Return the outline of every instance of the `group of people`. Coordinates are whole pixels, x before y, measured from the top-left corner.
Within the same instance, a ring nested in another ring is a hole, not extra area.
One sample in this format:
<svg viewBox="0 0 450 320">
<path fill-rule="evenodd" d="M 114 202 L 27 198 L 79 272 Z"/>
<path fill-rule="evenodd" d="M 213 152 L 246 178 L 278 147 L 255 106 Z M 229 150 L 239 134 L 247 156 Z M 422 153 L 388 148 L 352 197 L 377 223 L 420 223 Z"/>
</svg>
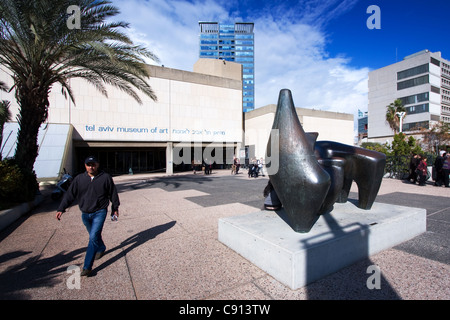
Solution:
<svg viewBox="0 0 450 320">
<path fill-rule="evenodd" d="M 261 159 L 253 158 L 249 161 L 248 172 L 248 177 L 251 178 L 256 178 L 260 175 L 265 176 L 263 157 L 259 158 Z M 231 174 L 238 174 L 241 165 L 240 164 L 240 160 L 238 157 L 234 157 L 232 167 Z"/>
<path fill-rule="evenodd" d="M 414 183 L 418 182 L 419 186 L 424 186 L 428 176 L 428 172 L 427 167 L 428 167 L 427 160 L 426 156 L 416 154 L 411 157 L 410 164 L 410 171 L 407 180 L 411 181 Z M 436 173 L 434 186 L 442 186 L 449 187 L 450 160 L 450 155 L 444 151 L 441 151 L 436 159 L 434 163 L 435 172 Z"/>
<path fill-rule="evenodd" d="M 263 176 L 265 176 L 263 158 L 261 157 L 260 159 L 252 158 L 249 164 L 248 175 L 249 178 L 254 177 L 252 178 L 257 178 L 259 175 L 260 174 Z"/>
<path fill-rule="evenodd" d="M 424 186 L 427 178 L 428 173 L 427 168 L 427 159 L 424 155 L 416 154 L 411 157 L 410 164 L 410 170 L 409 175 L 407 179 L 408 181 L 412 181 L 414 184 L 418 182 L 420 186 Z"/>
<path fill-rule="evenodd" d="M 212 173 L 212 162 L 210 161 L 206 158 L 203 162 L 199 160 L 192 160 L 191 163 L 192 169 L 194 174 L 198 173 L 196 172 L 198 171 L 200 172 L 204 170 L 204 174 L 206 174 L 207 175 Z"/>
</svg>

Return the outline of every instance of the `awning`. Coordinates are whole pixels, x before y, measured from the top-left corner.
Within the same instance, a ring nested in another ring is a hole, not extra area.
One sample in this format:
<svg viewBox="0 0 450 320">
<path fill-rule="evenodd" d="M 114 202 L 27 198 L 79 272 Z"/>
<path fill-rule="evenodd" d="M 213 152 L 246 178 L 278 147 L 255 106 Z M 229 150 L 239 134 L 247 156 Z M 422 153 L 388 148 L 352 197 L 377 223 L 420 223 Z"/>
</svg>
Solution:
<svg viewBox="0 0 450 320">
<path fill-rule="evenodd" d="M 38 152 L 38 156 L 34 165 L 34 169 L 38 179 L 58 178 L 63 169 L 63 168 L 72 138 L 72 126 L 69 124 L 43 124 L 40 128 L 38 136 L 38 144 L 39 148 Z M 17 123 L 5 123 L 3 134 L 3 139 L 1 149 L 2 158 L 14 157 L 17 141 L 17 135 L 19 127 Z"/>
</svg>

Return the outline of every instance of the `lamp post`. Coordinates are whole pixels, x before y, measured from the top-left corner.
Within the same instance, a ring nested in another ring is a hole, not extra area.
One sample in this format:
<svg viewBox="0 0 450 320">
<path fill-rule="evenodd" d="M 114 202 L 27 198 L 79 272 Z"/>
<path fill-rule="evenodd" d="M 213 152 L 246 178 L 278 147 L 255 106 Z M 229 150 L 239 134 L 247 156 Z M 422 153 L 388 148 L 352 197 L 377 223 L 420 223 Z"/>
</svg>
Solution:
<svg viewBox="0 0 450 320">
<path fill-rule="evenodd" d="M 402 120 L 406 113 L 404 112 L 396 112 L 396 114 L 399 118 L 400 121 L 399 126 L 399 132 L 402 132 Z"/>
</svg>

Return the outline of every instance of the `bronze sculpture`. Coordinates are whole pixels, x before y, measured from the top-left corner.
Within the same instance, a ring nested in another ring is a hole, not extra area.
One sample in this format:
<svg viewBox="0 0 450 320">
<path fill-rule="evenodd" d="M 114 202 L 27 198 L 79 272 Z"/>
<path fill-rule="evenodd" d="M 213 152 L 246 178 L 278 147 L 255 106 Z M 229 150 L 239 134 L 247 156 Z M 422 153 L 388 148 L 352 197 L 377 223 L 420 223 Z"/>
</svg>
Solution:
<svg viewBox="0 0 450 320">
<path fill-rule="evenodd" d="M 296 232 L 309 232 L 320 215 L 331 211 L 335 202 L 341 203 L 347 201 L 349 191 L 353 180 L 357 183 L 359 196 L 358 208 L 370 209 L 375 199 L 381 184 L 386 158 L 384 154 L 369 150 L 329 141 L 316 141 L 318 133 L 307 133 L 303 130 L 294 106 L 290 90 L 284 88 L 280 93 L 276 112 L 272 129 L 278 130 L 278 169 L 274 172 L 270 171 L 270 158 L 274 157 L 271 149 L 273 141 L 271 135 L 267 147 L 267 162 L 269 169 L 269 178 L 285 210 L 289 224 Z"/>
</svg>

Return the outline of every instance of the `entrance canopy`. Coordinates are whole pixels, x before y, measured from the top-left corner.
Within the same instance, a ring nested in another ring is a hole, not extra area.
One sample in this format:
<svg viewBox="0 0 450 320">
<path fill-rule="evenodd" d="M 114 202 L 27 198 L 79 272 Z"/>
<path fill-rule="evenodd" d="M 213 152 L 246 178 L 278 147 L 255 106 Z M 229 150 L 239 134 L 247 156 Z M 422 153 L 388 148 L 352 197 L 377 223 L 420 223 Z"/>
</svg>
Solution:
<svg viewBox="0 0 450 320">
<path fill-rule="evenodd" d="M 34 169 L 38 179 L 44 180 L 57 179 L 63 170 L 63 166 L 67 157 L 67 153 L 70 152 L 70 146 L 72 139 L 72 126 L 68 124 L 43 124 L 40 128 L 38 136 L 38 143 L 39 147 L 38 152 L 38 156 L 34 165 Z M 17 135 L 19 127 L 17 123 L 5 123 L 3 134 L 3 140 L 1 150 L 2 158 L 10 158 L 14 157 L 17 141 Z"/>
</svg>

